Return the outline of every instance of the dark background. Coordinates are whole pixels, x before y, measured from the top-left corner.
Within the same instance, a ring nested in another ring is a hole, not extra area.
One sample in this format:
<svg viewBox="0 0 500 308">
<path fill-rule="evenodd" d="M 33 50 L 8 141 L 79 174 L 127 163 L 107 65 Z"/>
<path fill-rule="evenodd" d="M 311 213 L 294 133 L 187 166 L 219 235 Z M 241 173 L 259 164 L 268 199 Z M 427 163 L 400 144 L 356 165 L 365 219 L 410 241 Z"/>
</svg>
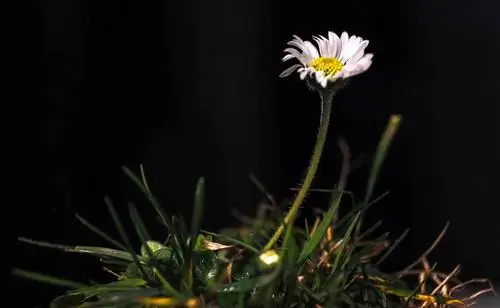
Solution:
<svg viewBox="0 0 500 308">
<path fill-rule="evenodd" d="M 497 229 L 500 165 L 498 161 L 500 82 L 498 58 L 500 33 L 498 1 L 366 1 L 362 0 L 298 2 L 261 0 L 215 1 L 81 1 L 53 0 L 13 4 L 4 38 L 9 68 L 7 93 L 15 94 L 14 116 L 8 118 L 9 183 L 15 184 L 4 207 L 8 212 L 4 219 L 12 245 L 8 255 L 11 265 L 80 280 L 99 273 L 95 260 L 13 243 L 18 235 L 65 244 L 99 245 L 105 243 L 74 220 L 75 211 L 113 235 L 113 227 L 102 200 L 108 194 L 125 216 L 126 200 L 133 199 L 147 215 L 150 209 L 119 169 L 124 164 L 135 170 L 143 162 L 155 192 L 168 210 L 189 216 L 196 179 L 203 174 L 208 182 L 208 207 L 204 227 L 215 229 L 235 222 L 228 210 L 232 207 L 251 214 L 262 197 L 247 178 L 252 171 L 278 199 L 284 199 L 299 182 L 308 161 L 317 128 L 319 109 L 317 94 L 308 91 L 296 75 L 281 81 L 276 77 L 288 64 L 279 63 L 286 43 L 294 33 L 306 39 L 312 35 L 346 31 L 371 40 L 367 51 L 375 53 L 375 63 L 367 73 L 353 79 L 351 85 L 336 97 L 329 141 L 315 188 L 330 188 L 337 179 L 340 156 L 334 139 L 344 135 L 354 156 L 373 152 L 390 114 L 400 113 L 405 117 L 378 185 L 379 193 L 390 189 L 391 195 L 369 212 L 368 222 L 384 221 L 383 229 L 396 235 L 409 226 L 413 230 L 390 263 L 395 270 L 414 260 L 425 250 L 449 219 L 452 223 L 448 236 L 432 257 L 445 270 L 461 262 L 465 278 L 484 276 L 500 281 L 500 233 Z M 61 290 L 11 278 L 9 296 L 16 300 L 16 307 L 45 303 Z M 349 188 L 362 193 L 367 167 L 353 173 Z M 150 214 L 152 228 L 158 225 Z"/>
</svg>

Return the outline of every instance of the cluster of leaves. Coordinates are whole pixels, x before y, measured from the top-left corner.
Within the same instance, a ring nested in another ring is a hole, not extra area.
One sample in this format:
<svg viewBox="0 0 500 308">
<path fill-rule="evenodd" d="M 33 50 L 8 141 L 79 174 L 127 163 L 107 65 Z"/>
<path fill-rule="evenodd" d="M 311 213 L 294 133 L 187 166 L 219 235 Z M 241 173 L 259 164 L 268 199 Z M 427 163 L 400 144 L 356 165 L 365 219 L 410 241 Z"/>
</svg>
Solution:
<svg viewBox="0 0 500 308">
<path fill-rule="evenodd" d="M 167 230 L 168 237 L 162 242 L 155 241 L 149 233 L 135 206 L 131 204 L 129 210 L 136 234 L 143 244 L 139 253 L 133 249 L 129 236 L 109 199 L 104 200 L 122 240 L 116 241 L 78 215 L 81 222 L 117 248 L 57 245 L 20 238 L 24 242 L 71 252 L 96 256 L 100 258 L 106 270 L 116 276 L 116 282 L 85 285 L 22 270 L 15 270 L 16 275 L 72 288 L 67 292 L 53 301 L 51 307 L 217 307 L 225 308 L 262 307 L 407 307 L 464 305 L 464 301 L 451 297 L 449 292 L 441 292 L 451 276 L 431 293 L 422 292 L 430 279 L 436 276 L 431 266 L 420 272 L 420 281 L 411 287 L 401 278 L 413 270 L 414 264 L 401 274 L 384 274 L 378 266 L 394 249 L 404 235 L 389 246 L 387 233 L 375 239 L 367 239 L 374 227 L 360 233 L 362 214 L 376 202 L 370 200 L 377 175 L 395 131 L 395 123 L 391 122 L 383 136 L 374 159 L 366 197 L 361 203 L 353 202 L 349 213 L 340 217 L 338 212 L 343 196 L 353 199 L 344 189 L 350 159 L 347 146 L 341 146 L 344 156 L 343 172 L 336 189 L 332 190 L 328 210 L 318 216 L 313 225 L 305 221 L 304 227 L 287 225 L 282 239 L 271 249 L 263 249 L 272 232 L 282 224 L 283 218 L 278 206 L 263 206 L 255 219 L 246 219 L 240 228 L 215 234 L 200 229 L 204 202 L 204 179 L 199 179 L 195 193 L 193 215 L 190 225 L 165 213 L 149 188 L 142 167 L 140 177 L 135 176 L 129 169 L 124 168 L 125 173 L 135 182 L 149 200 Z"/>
</svg>

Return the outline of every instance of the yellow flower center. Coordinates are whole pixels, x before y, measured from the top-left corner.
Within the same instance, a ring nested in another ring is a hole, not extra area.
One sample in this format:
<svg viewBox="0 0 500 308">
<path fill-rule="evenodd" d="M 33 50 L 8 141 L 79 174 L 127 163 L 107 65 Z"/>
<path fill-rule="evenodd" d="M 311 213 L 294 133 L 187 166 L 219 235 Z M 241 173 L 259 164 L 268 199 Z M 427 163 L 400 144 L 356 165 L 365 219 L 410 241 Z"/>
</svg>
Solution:
<svg viewBox="0 0 500 308">
<path fill-rule="evenodd" d="M 328 58 L 321 57 L 314 59 L 310 64 L 310 66 L 314 68 L 317 71 L 321 71 L 323 72 L 325 76 L 330 76 L 335 74 L 341 70 L 345 66 L 336 58 Z"/>
</svg>

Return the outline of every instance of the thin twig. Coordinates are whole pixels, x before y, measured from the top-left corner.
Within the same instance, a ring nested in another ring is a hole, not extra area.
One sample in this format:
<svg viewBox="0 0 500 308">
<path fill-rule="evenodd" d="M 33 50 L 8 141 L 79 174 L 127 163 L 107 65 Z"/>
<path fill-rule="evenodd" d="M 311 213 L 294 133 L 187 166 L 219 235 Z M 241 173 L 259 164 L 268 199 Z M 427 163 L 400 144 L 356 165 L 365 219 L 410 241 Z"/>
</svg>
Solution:
<svg viewBox="0 0 500 308">
<path fill-rule="evenodd" d="M 379 221 L 373 225 L 373 226 L 366 230 L 361 234 L 359 235 L 357 239 L 358 241 L 367 236 L 373 233 L 376 229 L 382 225 L 382 221 L 380 219 Z"/>
<path fill-rule="evenodd" d="M 476 298 L 480 296 L 489 292 L 493 292 L 493 293 L 495 292 L 494 289 L 493 289 L 487 288 L 489 289 L 485 289 L 477 292 L 467 298 L 467 300 L 471 300 Z"/>
<path fill-rule="evenodd" d="M 449 227 L 449 222 L 447 222 L 445 226 L 434 242 L 432 244 L 417 260 L 408 266 L 397 274 L 398 278 L 400 278 L 408 271 L 417 265 L 422 259 L 427 257 L 434 249 L 442 239 L 444 236 L 446 232 Z"/>
<path fill-rule="evenodd" d="M 455 268 L 442 282 L 432 291 L 430 295 L 435 295 L 439 290 L 440 289 L 454 276 L 458 273 L 460 269 L 460 265 L 457 265 Z"/>
<path fill-rule="evenodd" d="M 453 287 L 450 291 L 450 295 L 452 295 L 452 294 L 460 289 L 462 289 L 468 285 L 475 283 L 487 283 L 491 289 L 492 289 L 494 294 L 496 295 L 496 293 L 492 284 L 490 280 L 488 279 L 472 279 L 465 282 L 459 284 Z"/>
</svg>

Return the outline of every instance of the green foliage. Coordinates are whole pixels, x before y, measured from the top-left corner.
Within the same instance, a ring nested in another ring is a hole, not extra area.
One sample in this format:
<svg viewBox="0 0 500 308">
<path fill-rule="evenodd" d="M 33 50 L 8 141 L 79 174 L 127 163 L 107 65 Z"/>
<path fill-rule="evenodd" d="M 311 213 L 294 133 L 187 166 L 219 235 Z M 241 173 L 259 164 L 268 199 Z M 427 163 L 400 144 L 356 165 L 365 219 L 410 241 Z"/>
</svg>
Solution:
<svg viewBox="0 0 500 308">
<path fill-rule="evenodd" d="M 291 224 L 284 226 L 284 236 L 271 249 L 262 250 L 273 232 L 283 224 L 283 215 L 275 207 L 261 208 L 256 219 L 246 219 L 240 228 L 217 233 L 200 230 L 204 205 L 205 183 L 201 177 L 195 191 L 193 215 L 189 231 L 182 220 L 176 220 L 164 212 L 149 187 L 142 166 L 140 178 L 124 167 L 125 173 L 145 195 L 166 227 L 164 238 L 152 238 L 135 206 L 130 202 L 128 211 L 136 233 L 142 244 L 139 253 L 135 252 L 130 239 L 130 232 L 125 229 L 110 200 L 105 200 L 108 210 L 121 238 L 121 242 L 112 238 L 80 216 L 76 217 L 89 229 L 105 239 L 117 249 L 98 247 L 57 245 L 20 238 L 24 242 L 74 253 L 86 254 L 100 258 L 106 270 L 116 275 L 116 281 L 100 284 L 82 284 L 17 269 L 13 273 L 22 277 L 66 287 L 70 290 L 52 302 L 51 308 L 66 307 L 219 307 L 223 308 L 266 307 L 314 308 L 325 307 L 415 307 L 432 303 L 444 305 L 461 304 L 459 300 L 452 298 L 446 293 L 434 294 L 422 292 L 426 279 L 412 287 L 396 274 L 383 273 L 378 266 L 401 240 L 404 235 L 389 247 L 386 234 L 374 239 L 367 239 L 371 232 L 361 233 L 361 220 L 367 208 L 373 204 L 371 197 L 379 171 L 399 122 L 399 117 L 392 117 L 381 140 L 372 166 L 365 201 L 355 204 L 351 212 L 338 218 L 342 198 L 351 194 L 344 190 L 347 172 L 343 172 L 336 190 L 332 191 L 330 205 L 326 212 L 318 217 L 312 227 L 306 222 L 304 228 Z M 425 271 L 427 278 L 434 272 L 432 268 Z M 262 185 L 253 178 L 254 182 L 264 191 Z M 344 164 L 350 160 L 345 154 Z"/>
</svg>

